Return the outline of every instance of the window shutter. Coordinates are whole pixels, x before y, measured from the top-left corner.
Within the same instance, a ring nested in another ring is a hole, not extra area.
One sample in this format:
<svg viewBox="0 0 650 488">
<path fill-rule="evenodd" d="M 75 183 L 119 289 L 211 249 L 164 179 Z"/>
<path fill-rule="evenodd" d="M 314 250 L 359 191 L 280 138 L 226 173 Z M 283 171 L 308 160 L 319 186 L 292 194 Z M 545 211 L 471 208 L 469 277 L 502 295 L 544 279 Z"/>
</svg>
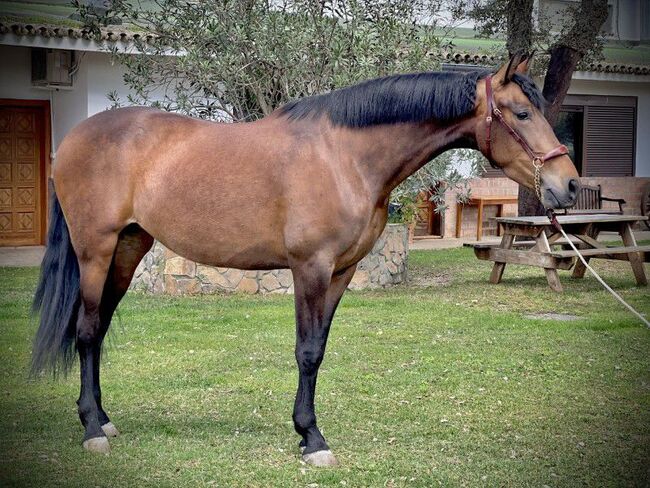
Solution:
<svg viewBox="0 0 650 488">
<path fill-rule="evenodd" d="M 635 144 L 635 107 L 627 106 L 588 106 L 586 112 L 586 139 L 585 143 L 586 155 L 586 176 L 633 176 L 634 170 Z"/>
</svg>

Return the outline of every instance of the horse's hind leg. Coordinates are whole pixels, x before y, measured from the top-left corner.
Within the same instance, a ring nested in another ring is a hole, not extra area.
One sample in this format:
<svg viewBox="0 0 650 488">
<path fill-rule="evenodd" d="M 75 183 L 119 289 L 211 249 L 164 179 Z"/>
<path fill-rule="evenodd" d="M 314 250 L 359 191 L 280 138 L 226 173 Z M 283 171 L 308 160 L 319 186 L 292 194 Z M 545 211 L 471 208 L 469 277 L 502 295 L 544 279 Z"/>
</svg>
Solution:
<svg viewBox="0 0 650 488">
<path fill-rule="evenodd" d="M 138 228 L 127 227 L 122 233 L 108 236 L 94 243 L 91 255 L 88 250 L 79 252 L 80 257 L 81 302 L 77 324 L 77 347 L 80 359 L 80 369 L 81 389 L 78 404 L 78 410 L 81 421 L 85 428 L 83 445 L 88 450 L 106 453 L 110 450 L 106 434 L 117 434 L 116 430 L 101 407 L 101 396 L 99 366 L 101 346 L 116 307 L 126 291 L 132 275 L 139 261 L 151 246 L 152 238 Z"/>
<path fill-rule="evenodd" d="M 153 238 L 135 223 L 123 229 L 120 234 L 117 245 L 105 284 L 100 305 L 100 320 L 104 333 L 108 330 L 113 314 L 128 288 L 136 268 L 143 257 L 149 250 L 153 243 Z M 100 368 L 99 356 L 95 356 L 93 370 L 96 376 L 93 391 L 98 410 L 99 421 L 103 431 L 109 437 L 118 436 L 119 432 L 103 409 L 101 401 L 101 393 L 99 372 Z"/>
<path fill-rule="evenodd" d="M 80 395 L 77 402 L 79 417 L 85 429 L 83 444 L 84 448 L 93 451 L 108 453 L 109 444 L 105 434 L 101 427 L 98 404 L 94 394 L 99 391 L 99 371 L 98 367 L 102 341 L 106 332 L 106 325 L 102 323 L 100 309 L 103 292 L 119 236 L 115 233 L 101 236 L 95 236 L 91 239 L 83 240 L 83 246 L 75 248 L 79 261 L 80 281 L 80 293 L 81 297 L 76 329 L 76 343 L 80 361 Z"/>
</svg>

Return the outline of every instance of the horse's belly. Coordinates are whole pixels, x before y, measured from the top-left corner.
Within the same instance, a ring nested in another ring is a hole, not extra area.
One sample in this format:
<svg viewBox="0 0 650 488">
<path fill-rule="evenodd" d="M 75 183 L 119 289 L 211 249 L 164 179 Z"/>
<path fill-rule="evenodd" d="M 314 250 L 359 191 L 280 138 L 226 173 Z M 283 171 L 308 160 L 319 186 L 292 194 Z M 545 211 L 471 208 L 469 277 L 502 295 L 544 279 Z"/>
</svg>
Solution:
<svg viewBox="0 0 650 488">
<path fill-rule="evenodd" d="M 149 202 L 139 206 L 135 216 L 138 223 L 155 238 L 175 253 L 202 264 L 243 269 L 270 269 L 288 267 L 279 209 L 271 200 L 264 205 L 242 195 L 232 195 L 226 199 L 223 194 L 214 198 L 199 198 L 191 192 L 183 197 L 179 195 L 173 196 L 168 193 L 166 199 L 154 198 Z M 212 191 L 221 191 L 218 187 Z"/>
<path fill-rule="evenodd" d="M 282 252 L 276 241 L 261 240 L 253 235 L 238 232 L 234 229 L 228 230 L 219 228 L 218 232 L 212 233 L 208 227 L 198 230 L 186 229 L 181 226 L 171 231 L 155 232 L 152 235 L 172 251 L 186 258 L 199 263 L 214 266 L 244 269 L 272 269 L 288 267 L 286 252 Z"/>
</svg>

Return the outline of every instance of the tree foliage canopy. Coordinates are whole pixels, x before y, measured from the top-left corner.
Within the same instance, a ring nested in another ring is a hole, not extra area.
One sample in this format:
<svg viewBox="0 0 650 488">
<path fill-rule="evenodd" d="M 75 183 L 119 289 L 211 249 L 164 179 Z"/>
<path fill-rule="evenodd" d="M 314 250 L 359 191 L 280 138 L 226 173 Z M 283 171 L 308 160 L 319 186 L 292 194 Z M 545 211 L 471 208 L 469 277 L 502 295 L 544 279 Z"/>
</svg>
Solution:
<svg viewBox="0 0 650 488">
<path fill-rule="evenodd" d="M 140 103 L 155 99 L 166 108 L 208 117 L 224 117 L 237 121 L 253 120 L 268 114 L 289 100 L 327 91 L 373 77 L 399 72 L 433 69 L 437 67 L 436 57 L 427 54 L 435 51 L 439 43 L 432 29 L 420 27 L 418 21 L 429 18 L 436 7 L 430 0 L 289 0 L 216 0 L 197 2 L 178 0 L 158 0 L 152 8 L 143 8 L 137 2 L 115 1 L 111 14 L 157 35 L 156 44 L 139 46 L 150 56 L 120 56 L 127 69 L 126 81 Z"/>
</svg>

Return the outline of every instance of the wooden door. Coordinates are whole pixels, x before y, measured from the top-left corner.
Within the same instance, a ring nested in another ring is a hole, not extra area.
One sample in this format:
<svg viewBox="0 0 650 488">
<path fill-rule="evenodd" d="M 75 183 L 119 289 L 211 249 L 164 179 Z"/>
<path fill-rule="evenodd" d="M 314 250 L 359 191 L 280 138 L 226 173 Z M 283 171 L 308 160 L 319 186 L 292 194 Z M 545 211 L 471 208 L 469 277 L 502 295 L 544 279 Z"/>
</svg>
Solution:
<svg viewBox="0 0 650 488">
<path fill-rule="evenodd" d="M 11 105 L 4 101 L 0 106 L 0 246 L 38 245 L 43 243 L 45 204 L 45 160 L 46 156 L 45 125 L 46 110 L 43 103 L 33 102 L 26 106 Z"/>
<path fill-rule="evenodd" d="M 428 192 L 424 191 L 419 194 L 416 203 L 416 217 L 414 235 L 419 237 L 429 236 L 444 237 L 444 212 L 436 212 L 436 204 L 430 201 L 429 197 L 435 191 L 432 187 Z"/>
</svg>

